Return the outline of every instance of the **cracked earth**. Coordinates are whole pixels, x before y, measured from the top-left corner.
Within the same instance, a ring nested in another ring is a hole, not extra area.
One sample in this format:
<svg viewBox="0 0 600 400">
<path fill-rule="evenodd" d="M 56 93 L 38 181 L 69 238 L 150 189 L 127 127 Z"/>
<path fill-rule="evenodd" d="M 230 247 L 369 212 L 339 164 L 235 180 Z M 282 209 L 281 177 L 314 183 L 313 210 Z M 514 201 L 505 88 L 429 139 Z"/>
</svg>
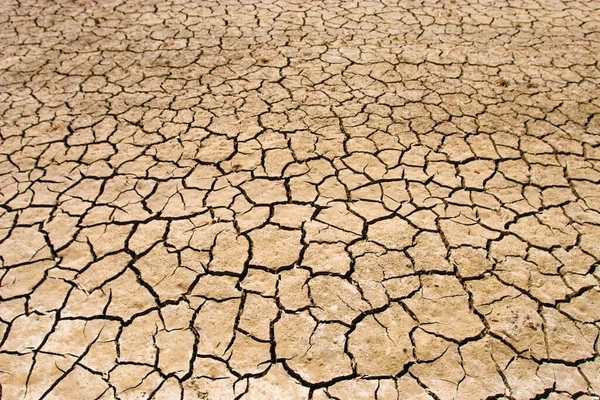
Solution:
<svg viewBox="0 0 600 400">
<path fill-rule="evenodd" d="M 519 0 L 275 1 L 4 0 L 0 6 L 0 379 L 2 399 L 247 399 L 410 399 L 595 400 L 600 392 L 600 1 Z"/>
</svg>

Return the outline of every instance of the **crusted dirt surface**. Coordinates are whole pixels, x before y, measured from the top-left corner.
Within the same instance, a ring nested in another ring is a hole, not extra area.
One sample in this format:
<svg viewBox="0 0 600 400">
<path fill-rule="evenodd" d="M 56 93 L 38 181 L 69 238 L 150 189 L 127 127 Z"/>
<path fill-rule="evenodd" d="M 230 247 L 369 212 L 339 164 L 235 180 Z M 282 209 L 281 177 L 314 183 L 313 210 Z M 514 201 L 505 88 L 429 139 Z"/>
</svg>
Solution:
<svg viewBox="0 0 600 400">
<path fill-rule="evenodd" d="M 0 2 L 0 379 L 2 400 L 73 399 L 261 400 L 266 399 L 598 400 L 600 384 L 600 0 L 550 0 L 262 1 L 4 0 Z"/>
</svg>

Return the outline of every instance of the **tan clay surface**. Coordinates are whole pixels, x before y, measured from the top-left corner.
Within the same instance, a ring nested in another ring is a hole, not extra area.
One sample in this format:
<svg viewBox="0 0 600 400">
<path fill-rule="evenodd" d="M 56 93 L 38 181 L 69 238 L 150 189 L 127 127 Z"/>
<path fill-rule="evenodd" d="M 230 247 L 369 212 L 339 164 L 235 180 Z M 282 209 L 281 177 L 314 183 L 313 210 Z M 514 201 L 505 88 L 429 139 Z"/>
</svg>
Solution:
<svg viewBox="0 0 600 400">
<path fill-rule="evenodd" d="M 0 5 L 0 399 L 323 400 L 463 400 L 600 399 L 600 0 L 380 0 L 376 1 L 284 0 L 1 0 Z"/>
</svg>

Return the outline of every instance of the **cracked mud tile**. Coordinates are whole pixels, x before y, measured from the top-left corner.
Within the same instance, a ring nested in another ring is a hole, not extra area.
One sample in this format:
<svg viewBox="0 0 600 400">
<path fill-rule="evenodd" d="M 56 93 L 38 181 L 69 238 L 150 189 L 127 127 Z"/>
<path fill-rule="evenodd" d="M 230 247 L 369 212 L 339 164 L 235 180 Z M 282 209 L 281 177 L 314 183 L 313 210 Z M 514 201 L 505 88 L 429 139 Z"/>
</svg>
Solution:
<svg viewBox="0 0 600 400">
<path fill-rule="evenodd" d="M 409 314 L 398 304 L 393 304 L 388 308 L 381 312 L 370 315 L 358 323 L 348 337 L 348 351 L 354 358 L 357 373 L 362 376 L 393 376 L 401 374 L 404 370 L 406 365 L 414 361 L 413 348 L 409 334 L 417 324 Z"/>
<path fill-rule="evenodd" d="M 319 324 L 306 312 L 295 314 L 285 314 L 275 323 L 275 333 L 276 353 L 284 359 L 286 364 L 296 377 L 300 377 L 303 381 L 315 384 L 320 384 L 342 376 L 347 376 L 353 373 L 350 356 L 344 352 L 344 348 L 348 329 L 339 323 Z"/>
<path fill-rule="evenodd" d="M 248 235 L 251 241 L 252 257 L 250 261 L 251 264 L 271 269 L 276 271 L 280 268 L 291 265 L 298 261 L 300 253 L 303 247 L 301 242 L 302 234 L 299 230 L 282 229 L 272 225 L 266 225 L 265 227 L 254 230 Z"/>
</svg>

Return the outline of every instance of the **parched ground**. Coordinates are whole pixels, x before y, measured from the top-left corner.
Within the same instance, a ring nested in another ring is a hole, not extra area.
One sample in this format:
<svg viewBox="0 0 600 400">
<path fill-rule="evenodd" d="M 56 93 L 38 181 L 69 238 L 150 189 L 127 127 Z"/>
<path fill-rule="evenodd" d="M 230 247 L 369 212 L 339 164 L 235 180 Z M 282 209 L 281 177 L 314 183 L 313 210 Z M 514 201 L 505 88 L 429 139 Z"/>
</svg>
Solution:
<svg viewBox="0 0 600 400">
<path fill-rule="evenodd" d="M 595 400 L 600 390 L 600 1 L 509 0 L 291 1 L 1 0 L 0 5 L 0 379 L 2 399 L 155 399 L 178 400 L 414 399 Z"/>
</svg>

